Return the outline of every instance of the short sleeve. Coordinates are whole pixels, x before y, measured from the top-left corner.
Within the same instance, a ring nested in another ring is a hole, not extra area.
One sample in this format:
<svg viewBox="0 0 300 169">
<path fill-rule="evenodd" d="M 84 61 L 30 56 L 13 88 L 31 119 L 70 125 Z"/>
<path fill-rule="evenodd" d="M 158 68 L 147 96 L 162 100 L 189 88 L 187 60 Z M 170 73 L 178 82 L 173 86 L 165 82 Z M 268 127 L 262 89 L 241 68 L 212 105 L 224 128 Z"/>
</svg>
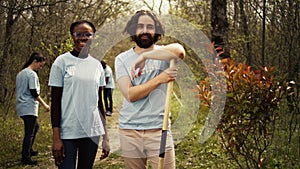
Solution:
<svg viewBox="0 0 300 169">
<path fill-rule="evenodd" d="M 119 57 L 118 56 L 115 60 L 115 71 L 116 81 L 119 81 L 117 80 L 124 76 L 129 76 L 130 78 L 130 74 L 128 74 L 128 70 L 127 70 L 125 65 Z"/>
<path fill-rule="evenodd" d="M 62 66 L 59 65 L 59 63 L 55 62 L 54 63 L 51 67 L 49 79 L 49 81 L 48 85 L 50 86 L 63 87 L 64 84 L 63 83 L 64 76 Z"/>
<path fill-rule="evenodd" d="M 35 72 L 31 72 L 30 74 L 29 72 L 29 89 L 38 89 L 38 78 L 36 73 Z"/>
<path fill-rule="evenodd" d="M 109 77 L 109 72 L 107 67 L 106 69 L 105 67 L 104 72 L 105 77 Z"/>
<path fill-rule="evenodd" d="M 106 86 L 105 77 L 105 72 L 102 68 L 101 70 L 101 74 L 99 83 L 100 85 L 101 86 Z"/>
</svg>

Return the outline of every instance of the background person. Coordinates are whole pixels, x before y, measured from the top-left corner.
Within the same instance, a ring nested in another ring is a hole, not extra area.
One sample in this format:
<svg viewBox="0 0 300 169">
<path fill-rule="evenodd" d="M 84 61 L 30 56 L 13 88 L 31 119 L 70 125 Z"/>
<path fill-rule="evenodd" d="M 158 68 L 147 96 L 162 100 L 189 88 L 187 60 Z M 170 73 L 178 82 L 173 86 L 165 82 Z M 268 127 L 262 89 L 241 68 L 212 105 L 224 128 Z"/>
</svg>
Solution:
<svg viewBox="0 0 300 169">
<path fill-rule="evenodd" d="M 45 63 L 45 59 L 41 53 L 33 52 L 27 62 L 24 65 L 21 71 L 17 74 L 16 81 L 16 109 L 17 113 L 22 119 L 24 123 L 24 136 L 22 148 L 22 157 L 21 162 L 24 164 L 33 165 L 37 164 L 38 161 L 32 160 L 31 156 L 35 156 L 39 153 L 32 149 L 37 132 L 38 132 L 39 126 L 37 119 L 38 115 L 39 102 L 48 112 L 50 109 L 49 105 L 45 103 L 43 99 L 40 96 L 40 85 L 38 76 L 37 71 L 42 68 Z"/>
<path fill-rule="evenodd" d="M 114 81 L 113 72 L 110 66 L 105 63 L 107 62 L 101 61 L 101 63 L 104 69 L 105 73 L 105 78 L 106 84 L 104 88 L 104 103 L 106 111 L 106 114 L 107 116 L 111 116 L 113 111 L 113 99 Z"/>
<path fill-rule="evenodd" d="M 166 90 L 168 82 L 175 80 L 177 73 L 177 68 L 169 68 L 169 60 L 183 58 L 185 54 L 185 50 L 181 45 L 176 43 L 163 46 L 154 45 L 161 37 L 165 33 L 160 22 L 154 13 L 144 10 L 140 10 L 134 14 L 128 22 L 124 31 L 129 34 L 135 43 L 134 47 L 118 55 L 115 60 L 116 77 L 116 81 L 124 98 L 123 105 L 120 110 L 119 123 L 120 139 L 122 155 L 125 163 L 126 169 L 147 169 L 147 160 L 149 160 L 153 169 L 158 167 L 160 143 L 162 130 Z M 169 129 L 168 133 L 165 153 L 164 168 L 171 169 L 175 169 L 175 152 L 171 133 Z"/>
<path fill-rule="evenodd" d="M 86 20 L 81 20 L 71 24 L 70 29 L 70 33 L 73 39 L 74 45 L 74 49 L 70 52 L 65 53 L 57 57 L 51 68 L 49 80 L 49 85 L 52 89 L 51 96 L 52 100 L 51 109 L 51 119 L 53 130 L 53 139 L 52 152 L 55 160 L 55 164 L 61 169 L 75 169 L 76 165 L 76 161 L 78 158 L 77 169 L 92 169 L 98 148 L 100 136 L 104 134 L 103 147 L 103 153 L 101 158 L 105 157 L 109 154 L 109 149 L 107 133 L 105 135 L 106 127 L 105 114 L 102 101 L 101 92 L 101 88 L 105 85 L 104 72 L 102 67 L 99 61 L 91 56 L 88 52 L 88 46 L 84 48 L 88 44 L 95 34 L 96 30 L 93 24 Z"/>
</svg>

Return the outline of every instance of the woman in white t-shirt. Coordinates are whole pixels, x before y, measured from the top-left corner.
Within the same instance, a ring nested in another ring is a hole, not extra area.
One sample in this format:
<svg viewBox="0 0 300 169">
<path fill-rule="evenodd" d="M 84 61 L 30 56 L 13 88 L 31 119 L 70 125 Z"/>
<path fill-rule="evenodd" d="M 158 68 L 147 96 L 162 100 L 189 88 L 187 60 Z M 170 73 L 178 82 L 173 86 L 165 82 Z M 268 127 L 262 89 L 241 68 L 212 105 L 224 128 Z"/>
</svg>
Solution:
<svg viewBox="0 0 300 169">
<path fill-rule="evenodd" d="M 38 110 L 39 102 L 47 111 L 51 111 L 49 105 L 45 103 L 43 99 L 39 96 L 40 92 L 40 85 L 38 76 L 37 71 L 42 68 L 45 63 L 45 59 L 41 53 L 33 52 L 30 57 L 23 67 L 21 71 L 17 74 L 16 81 L 16 110 L 18 114 L 24 122 L 24 136 L 22 148 L 22 163 L 28 165 L 36 165 L 38 161 L 32 160 L 31 156 L 35 156 L 39 153 L 33 150 L 32 147 L 34 143 L 35 137 L 39 129 L 39 125 L 37 120 L 38 114 Z"/>
<path fill-rule="evenodd" d="M 102 100 L 100 96 L 102 86 L 105 86 L 104 71 L 99 61 L 91 56 L 85 49 L 89 47 L 87 44 L 93 37 L 96 31 L 95 26 L 90 22 L 85 20 L 81 20 L 71 24 L 70 29 L 70 33 L 73 39 L 74 45 L 74 49 L 70 52 L 65 53 L 57 57 L 51 68 L 49 81 L 49 85 L 52 89 L 51 95 L 52 99 L 51 112 L 51 119 L 53 130 L 53 139 L 52 152 L 57 166 L 62 169 L 75 169 L 76 165 L 76 159 L 78 159 L 77 168 L 82 168 L 87 169 L 92 168 L 98 148 L 100 136 L 104 134 L 103 155 L 107 156 L 109 152 L 108 139 L 105 134 L 105 115 Z"/>
</svg>

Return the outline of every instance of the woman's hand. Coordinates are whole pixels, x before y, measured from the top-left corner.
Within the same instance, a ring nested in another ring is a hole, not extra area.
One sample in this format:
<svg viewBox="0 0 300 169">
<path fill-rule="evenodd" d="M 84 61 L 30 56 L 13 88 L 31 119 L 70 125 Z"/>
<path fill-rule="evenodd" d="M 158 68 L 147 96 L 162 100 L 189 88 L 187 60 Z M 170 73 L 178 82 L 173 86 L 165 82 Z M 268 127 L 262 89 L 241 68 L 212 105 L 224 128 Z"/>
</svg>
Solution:
<svg viewBox="0 0 300 169">
<path fill-rule="evenodd" d="M 46 111 L 49 112 L 50 112 L 50 107 L 47 103 L 45 106 Z"/>
<path fill-rule="evenodd" d="M 108 158 L 109 152 L 110 154 L 110 149 L 109 140 L 107 136 L 105 135 L 103 136 L 102 147 L 102 152 L 100 158 L 100 160 L 105 159 L 107 156 Z"/>
<path fill-rule="evenodd" d="M 64 147 L 62 142 L 59 138 L 59 140 L 53 141 L 52 150 L 52 154 L 55 160 L 55 165 L 57 166 L 61 165 L 61 164 L 63 161 L 64 155 L 65 157 L 64 151 Z"/>
</svg>

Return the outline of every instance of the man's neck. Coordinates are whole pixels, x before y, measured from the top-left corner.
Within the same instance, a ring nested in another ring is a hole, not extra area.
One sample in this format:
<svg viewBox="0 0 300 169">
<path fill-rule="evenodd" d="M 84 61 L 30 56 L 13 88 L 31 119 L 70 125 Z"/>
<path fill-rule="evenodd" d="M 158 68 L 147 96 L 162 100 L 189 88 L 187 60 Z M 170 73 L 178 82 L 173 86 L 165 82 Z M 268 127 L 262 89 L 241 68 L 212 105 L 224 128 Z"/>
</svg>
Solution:
<svg viewBox="0 0 300 169">
<path fill-rule="evenodd" d="M 135 53 L 139 54 L 153 49 L 154 48 L 154 44 L 148 48 L 142 48 L 136 45 L 135 44 L 134 51 Z"/>
</svg>

